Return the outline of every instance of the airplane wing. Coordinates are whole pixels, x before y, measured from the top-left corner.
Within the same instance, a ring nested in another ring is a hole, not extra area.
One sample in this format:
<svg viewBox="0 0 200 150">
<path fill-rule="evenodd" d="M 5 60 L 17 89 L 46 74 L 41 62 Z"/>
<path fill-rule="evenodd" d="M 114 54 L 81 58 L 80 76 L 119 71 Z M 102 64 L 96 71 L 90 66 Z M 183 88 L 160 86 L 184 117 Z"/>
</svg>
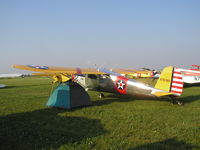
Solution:
<svg viewBox="0 0 200 150">
<path fill-rule="evenodd" d="M 141 73 L 149 73 L 153 71 L 145 71 L 141 70 L 129 69 L 112 69 L 112 71 L 117 72 L 121 74 L 128 74 L 139 73 L 143 74 Z"/>
<path fill-rule="evenodd" d="M 153 71 L 144 70 L 140 70 L 128 69 L 112 69 L 112 71 L 117 72 L 121 74 L 127 75 L 131 78 L 141 78 L 154 77 L 154 75 Z"/>
<path fill-rule="evenodd" d="M 96 69 L 92 68 L 80 68 L 64 67 L 59 67 L 45 66 L 29 65 L 13 65 L 13 69 L 14 68 L 25 70 L 37 72 L 50 73 L 50 74 L 55 73 L 72 74 L 103 74 L 105 73 L 101 72 Z M 125 74 L 142 73 L 147 73 L 151 71 L 146 71 L 130 69 L 112 69 L 110 70 L 121 74 Z"/>
<path fill-rule="evenodd" d="M 71 79 L 73 80 L 73 75 L 76 74 L 106 74 L 102 72 L 101 72 L 96 69 L 88 68 L 78 68 L 60 67 L 55 67 L 45 66 L 27 65 L 13 65 L 13 69 L 14 68 L 25 70 L 37 72 L 41 72 L 39 73 L 34 73 L 31 75 L 42 76 L 47 76 L 52 77 L 54 83 L 59 82 L 65 82 Z"/>
<path fill-rule="evenodd" d="M 180 68 L 179 70 L 182 72 L 184 76 L 200 76 L 200 71 L 196 70 L 192 70 L 184 69 Z"/>
<path fill-rule="evenodd" d="M 77 68 L 61 67 L 56 67 L 44 66 L 28 65 L 14 65 L 11 67 L 15 68 L 25 70 L 37 72 L 47 73 L 52 75 L 53 74 L 104 74 L 104 73 L 97 70 L 98 69 L 86 68 Z"/>
<path fill-rule="evenodd" d="M 70 77 L 74 74 L 106 74 L 106 73 L 98 69 L 92 68 L 80 68 L 64 67 L 60 67 L 46 66 L 28 65 L 13 65 L 13 69 L 14 68 L 31 71 L 36 72 L 41 72 L 39 73 L 34 73 L 31 75 L 44 76 L 49 76 L 53 78 L 55 83 L 56 82 L 58 81 L 60 82 L 67 81 L 72 78 Z M 112 71 L 121 74 L 125 74 L 130 75 L 134 73 L 145 73 L 150 71 L 145 71 L 129 69 L 114 69 L 110 71 Z"/>
</svg>

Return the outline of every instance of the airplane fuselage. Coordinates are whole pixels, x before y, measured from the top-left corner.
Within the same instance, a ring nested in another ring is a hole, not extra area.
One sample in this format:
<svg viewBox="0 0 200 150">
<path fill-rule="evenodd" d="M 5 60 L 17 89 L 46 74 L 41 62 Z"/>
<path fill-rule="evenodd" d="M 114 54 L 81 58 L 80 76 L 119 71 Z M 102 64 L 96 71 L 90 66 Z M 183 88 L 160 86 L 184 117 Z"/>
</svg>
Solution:
<svg viewBox="0 0 200 150">
<path fill-rule="evenodd" d="M 200 76 L 183 76 L 183 79 L 184 83 L 191 84 L 195 84 L 200 83 Z"/>
<path fill-rule="evenodd" d="M 119 77 L 110 75 L 86 75 L 82 76 L 77 76 L 75 81 L 87 90 L 94 90 L 98 91 L 114 93 L 125 94 L 133 96 L 155 97 L 156 96 L 152 94 L 152 92 L 157 91 L 161 91 L 159 90 L 154 88 L 145 84 L 144 84 L 132 79 L 128 79 L 122 76 Z"/>
</svg>

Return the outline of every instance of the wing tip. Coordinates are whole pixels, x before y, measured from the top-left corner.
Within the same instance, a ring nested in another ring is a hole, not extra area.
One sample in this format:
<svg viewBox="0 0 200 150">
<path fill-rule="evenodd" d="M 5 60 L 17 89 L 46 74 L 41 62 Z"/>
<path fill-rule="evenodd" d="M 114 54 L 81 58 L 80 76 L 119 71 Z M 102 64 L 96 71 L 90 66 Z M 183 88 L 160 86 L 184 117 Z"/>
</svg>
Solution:
<svg viewBox="0 0 200 150">
<path fill-rule="evenodd" d="M 14 64 L 10 67 L 14 68 L 18 68 L 16 67 L 20 65 L 18 65 Z"/>
</svg>

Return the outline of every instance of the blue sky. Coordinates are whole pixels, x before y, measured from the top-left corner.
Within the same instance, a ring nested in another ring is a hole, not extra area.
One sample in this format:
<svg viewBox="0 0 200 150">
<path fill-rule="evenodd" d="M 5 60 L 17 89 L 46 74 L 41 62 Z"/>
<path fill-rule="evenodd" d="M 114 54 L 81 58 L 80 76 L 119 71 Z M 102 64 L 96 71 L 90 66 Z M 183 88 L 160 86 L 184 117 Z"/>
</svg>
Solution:
<svg viewBox="0 0 200 150">
<path fill-rule="evenodd" d="M 22 72 L 11 68 L 11 64 L 21 64 L 28 65 L 28 64 L 41 65 L 75 67 L 93 67 L 95 63 L 109 68 L 112 67 L 130 68 L 137 69 L 143 67 L 148 67 L 154 69 L 160 69 L 166 66 L 171 65 L 187 68 L 192 64 L 200 64 L 199 58 L 200 56 L 200 0 L 31 0 L 0 0 L 0 73 Z"/>
</svg>

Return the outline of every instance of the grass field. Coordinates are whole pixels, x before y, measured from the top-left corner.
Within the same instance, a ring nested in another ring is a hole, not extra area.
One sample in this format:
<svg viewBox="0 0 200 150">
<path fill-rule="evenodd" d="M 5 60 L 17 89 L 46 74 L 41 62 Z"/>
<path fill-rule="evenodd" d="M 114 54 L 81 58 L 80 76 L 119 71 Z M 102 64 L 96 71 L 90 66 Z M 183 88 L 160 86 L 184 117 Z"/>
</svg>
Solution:
<svg viewBox="0 0 200 150">
<path fill-rule="evenodd" d="M 13 150 L 17 149 L 24 150 L 52 150 L 56 149 L 63 150 L 135 150 L 195 150 L 200 149 L 200 86 L 189 87 L 184 89 L 184 93 L 180 100 L 184 102 L 185 106 L 172 105 L 168 100 L 138 100 L 124 96 L 117 96 L 109 93 L 105 93 L 106 97 L 99 100 L 97 92 L 89 92 L 93 103 L 93 106 L 69 110 L 51 108 L 47 108 L 45 104 L 51 91 L 51 81 L 46 78 L 27 77 L 27 78 L 4 79 L 0 79 L 0 84 L 5 84 L 9 87 L 0 90 L 0 150 Z"/>
</svg>

